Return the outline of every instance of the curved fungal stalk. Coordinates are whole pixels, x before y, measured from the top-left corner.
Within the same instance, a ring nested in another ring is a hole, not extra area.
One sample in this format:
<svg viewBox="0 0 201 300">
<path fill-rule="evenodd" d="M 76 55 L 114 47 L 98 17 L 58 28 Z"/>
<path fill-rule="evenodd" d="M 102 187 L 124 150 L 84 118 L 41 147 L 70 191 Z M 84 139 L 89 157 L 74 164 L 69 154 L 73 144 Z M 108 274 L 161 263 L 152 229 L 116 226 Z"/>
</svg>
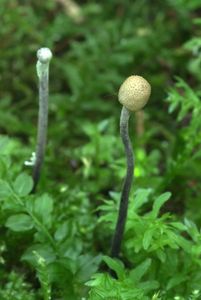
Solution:
<svg viewBox="0 0 201 300">
<path fill-rule="evenodd" d="M 123 106 L 121 113 L 120 122 L 120 133 L 125 149 L 126 156 L 127 160 L 127 172 L 122 191 L 120 203 L 119 212 L 116 228 L 112 244 L 111 256 L 114 257 L 118 257 L 120 251 L 121 243 L 123 236 L 124 229 L 127 215 L 129 195 L 132 183 L 133 178 L 134 164 L 134 157 L 131 142 L 129 136 L 128 129 L 128 125 L 130 114 L 129 110 Z"/>
<path fill-rule="evenodd" d="M 39 112 L 38 119 L 37 140 L 37 144 L 36 148 L 35 161 L 33 169 L 33 178 L 34 184 L 32 192 L 35 191 L 40 178 L 41 170 L 44 158 L 46 143 L 47 136 L 48 116 L 48 105 L 49 83 L 49 63 L 52 57 L 52 51 L 48 48 L 42 48 L 37 51 L 37 56 L 38 60 L 36 66 L 37 73 L 39 80 Z"/>
<path fill-rule="evenodd" d="M 118 97 L 120 102 L 123 106 L 121 113 L 120 122 L 120 134 L 124 145 L 127 162 L 127 171 L 122 190 L 119 209 L 117 221 L 112 243 L 111 254 L 112 257 L 118 257 L 121 249 L 121 245 L 123 237 L 126 220 L 127 216 L 128 208 L 129 196 L 132 184 L 134 171 L 134 158 L 131 141 L 130 141 L 128 128 L 130 113 L 132 111 L 137 111 L 143 108 L 146 104 L 150 96 L 151 90 L 151 86 L 143 77 L 139 76 L 129 76 L 123 83 L 120 88 Z"/>
</svg>

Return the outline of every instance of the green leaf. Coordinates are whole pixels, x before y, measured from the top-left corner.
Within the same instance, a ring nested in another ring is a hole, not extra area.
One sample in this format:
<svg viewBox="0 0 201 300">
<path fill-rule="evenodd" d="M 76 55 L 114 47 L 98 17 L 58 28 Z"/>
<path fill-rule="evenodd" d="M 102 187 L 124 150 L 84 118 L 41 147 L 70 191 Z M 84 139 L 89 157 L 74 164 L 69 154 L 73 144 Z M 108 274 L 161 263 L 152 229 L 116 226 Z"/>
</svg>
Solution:
<svg viewBox="0 0 201 300">
<path fill-rule="evenodd" d="M 33 228 L 34 225 L 31 218 L 27 215 L 25 214 L 19 214 L 11 216 L 10 216 L 7 220 L 5 225 L 10 229 L 16 232 L 27 231 Z"/>
<path fill-rule="evenodd" d="M 12 191 L 9 184 L 5 181 L 4 180 L 0 180 L 0 199 L 3 199 L 10 196 L 12 192 Z"/>
<path fill-rule="evenodd" d="M 41 219 L 44 224 L 48 224 L 51 220 L 51 213 L 53 209 L 53 201 L 51 197 L 50 197 L 46 194 L 44 194 L 44 195 L 36 199 L 34 203 L 34 211 L 39 218 Z"/>
<path fill-rule="evenodd" d="M 74 263 L 74 264 L 76 263 L 70 260 L 72 259 L 68 258 L 63 258 L 62 260 L 58 260 L 58 259 L 54 262 L 49 264 L 48 266 L 50 281 L 52 282 L 56 282 L 60 285 L 58 286 L 63 286 L 63 288 L 64 290 L 66 286 L 66 282 L 71 283 L 73 280 L 74 273 L 71 270 L 71 264 Z M 66 299 L 71 299 L 72 298 L 68 298 Z M 63 298 L 65 299 L 67 298 Z"/>
<path fill-rule="evenodd" d="M 6 178 L 8 167 L 9 169 L 10 162 L 9 158 L 6 156 L 1 155 L 0 160 L 0 177 L 2 178 Z"/>
<path fill-rule="evenodd" d="M 114 279 L 107 273 L 97 273 L 99 274 L 95 274 L 91 277 L 93 278 L 85 284 L 86 286 L 95 287 L 99 288 L 100 294 L 104 297 L 107 292 L 108 294 L 108 290 L 115 286 L 114 285 Z M 103 298 L 101 299 L 105 299 L 107 298 Z M 107 291 L 106 289 L 107 286 Z M 91 297 L 90 299 L 92 299 Z"/>
<path fill-rule="evenodd" d="M 182 274 L 175 274 L 174 277 L 169 280 L 167 285 L 166 289 L 169 290 L 178 285 L 182 283 L 183 282 L 185 282 L 188 278 L 189 277 Z"/>
<path fill-rule="evenodd" d="M 151 281 L 147 281 L 145 282 L 139 283 L 139 287 L 145 291 L 153 290 L 158 288 L 159 286 L 159 285 L 158 281 L 154 280 L 149 280 Z"/>
<path fill-rule="evenodd" d="M 147 259 L 133 270 L 130 272 L 130 276 L 129 277 L 135 282 L 139 282 L 143 276 L 147 271 L 149 268 L 151 264 L 151 259 L 149 258 Z"/>
<path fill-rule="evenodd" d="M 54 236 L 55 240 L 60 242 L 65 239 L 66 235 L 67 237 L 68 229 L 68 223 L 67 221 L 63 223 L 62 223 L 55 232 Z"/>
<path fill-rule="evenodd" d="M 28 195 L 31 191 L 33 187 L 33 182 L 32 177 L 29 176 L 25 173 L 21 173 L 16 179 L 13 186 L 14 187 L 14 191 L 20 196 L 24 196 Z"/>
<path fill-rule="evenodd" d="M 76 264 L 78 265 L 78 270 L 76 273 L 76 277 L 79 282 L 86 282 L 98 269 L 98 267 L 102 259 L 101 255 L 97 255 L 96 257 L 92 257 L 92 256 L 86 254 L 81 256 L 76 260 Z"/>
<path fill-rule="evenodd" d="M 0 151 L 1 155 L 4 154 L 6 154 L 8 151 L 11 141 L 7 136 L 0 136 Z"/>
<path fill-rule="evenodd" d="M 169 192 L 167 192 L 163 194 L 158 197 L 157 198 L 154 202 L 153 207 L 152 213 L 150 214 L 154 217 L 158 217 L 157 216 L 161 208 L 166 201 L 169 200 L 170 196 L 171 198 L 171 193 Z"/>
<path fill-rule="evenodd" d="M 154 232 L 155 229 L 153 228 L 151 228 L 147 230 L 144 235 L 143 240 L 143 247 L 146 251 L 148 249 L 152 241 L 153 236 Z"/>
<path fill-rule="evenodd" d="M 138 189 L 134 198 L 133 205 L 134 210 L 137 211 L 142 205 L 148 201 L 148 198 L 152 191 L 152 189 Z"/>
<path fill-rule="evenodd" d="M 173 227 L 182 231 L 186 231 L 187 228 L 186 227 L 183 223 L 179 222 L 171 222 L 171 226 L 173 226 Z"/>
<path fill-rule="evenodd" d="M 125 273 L 124 266 L 122 262 L 116 259 L 113 259 L 107 256 L 103 256 L 103 260 L 111 270 L 115 271 L 115 272 L 117 275 L 118 279 L 123 280 L 125 275 Z"/>
<path fill-rule="evenodd" d="M 36 252 L 45 259 L 45 260 L 48 264 L 54 262 L 56 258 L 55 253 L 51 246 L 48 244 L 42 243 L 44 244 L 37 244 L 33 245 L 27 249 L 24 253 L 21 258 L 21 260 L 26 261 L 33 265 L 34 267 L 36 264 L 36 258 L 34 254 L 34 252 Z"/>
<path fill-rule="evenodd" d="M 177 236 L 177 241 L 176 239 L 177 244 L 181 247 L 188 253 L 192 253 L 192 245 L 191 241 L 188 240 L 181 236 Z"/>
<path fill-rule="evenodd" d="M 165 263 L 167 257 L 165 252 L 163 250 L 159 249 L 156 251 L 157 258 L 158 257 L 162 263 Z"/>
</svg>

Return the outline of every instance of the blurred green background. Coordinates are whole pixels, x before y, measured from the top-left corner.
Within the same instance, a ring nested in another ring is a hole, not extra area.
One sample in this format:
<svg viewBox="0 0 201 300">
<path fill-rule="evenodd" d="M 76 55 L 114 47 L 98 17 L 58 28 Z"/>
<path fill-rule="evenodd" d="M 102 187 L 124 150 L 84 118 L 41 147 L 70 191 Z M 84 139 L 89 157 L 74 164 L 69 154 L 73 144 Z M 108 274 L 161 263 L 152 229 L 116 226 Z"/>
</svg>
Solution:
<svg viewBox="0 0 201 300">
<path fill-rule="evenodd" d="M 177 122 L 176 115 L 168 113 L 167 93 L 174 84 L 176 76 L 182 77 L 193 88 L 200 89 L 200 31 L 200 2 L 196 0 L 188 1 L 183 0 L 149 1 L 80 1 L 74 2 L 65 0 L 29 1 L 1 0 L 0 13 L 1 19 L 0 74 L 0 127 L 1 133 L 13 138 L 22 145 L 13 155 L 23 166 L 23 161 L 28 159 L 35 147 L 38 104 L 37 78 L 35 69 L 36 59 L 36 51 L 43 46 L 51 47 L 54 55 L 50 68 L 49 127 L 45 174 L 48 179 L 48 186 L 51 190 L 60 189 L 62 185 L 74 185 L 78 181 L 84 181 L 83 189 L 104 193 L 117 184 L 113 170 L 121 165 L 124 173 L 123 149 L 118 134 L 118 125 L 121 106 L 117 100 L 119 86 L 126 77 L 132 74 L 143 75 L 152 84 L 152 95 L 144 113 L 131 119 L 131 134 L 135 147 L 137 159 L 136 174 L 141 184 L 159 186 L 158 178 L 169 172 L 168 159 L 176 157 L 185 141 L 178 141 L 179 130 L 182 125 Z M 162 184 L 162 189 L 175 189 L 172 180 Z M 82 177 L 88 177 L 90 181 L 85 182 Z M 154 179 L 152 175 L 158 175 Z"/>
</svg>

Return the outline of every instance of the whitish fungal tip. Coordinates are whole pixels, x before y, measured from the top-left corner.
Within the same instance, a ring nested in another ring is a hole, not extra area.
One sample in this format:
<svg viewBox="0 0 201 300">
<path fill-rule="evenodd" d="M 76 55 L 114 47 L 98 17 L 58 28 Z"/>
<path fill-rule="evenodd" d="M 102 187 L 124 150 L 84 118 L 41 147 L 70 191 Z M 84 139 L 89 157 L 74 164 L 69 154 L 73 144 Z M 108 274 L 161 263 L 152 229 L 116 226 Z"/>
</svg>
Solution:
<svg viewBox="0 0 201 300">
<path fill-rule="evenodd" d="M 132 111 L 137 111 L 143 108 L 146 104 L 149 99 L 151 92 L 151 87 L 148 81 L 142 77 L 137 75 L 133 75 L 131 76 L 130 76 L 124 81 L 120 87 L 118 96 L 119 102 L 129 110 Z"/>
<path fill-rule="evenodd" d="M 38 60 L 42 63 L 47 63 L 51 60 L 52 56 L 52 53 L 50 49 L 48 48 L 43 47 L 45 48 L 40 48 L 37 52 L 37 56 Z"/>
</svg>

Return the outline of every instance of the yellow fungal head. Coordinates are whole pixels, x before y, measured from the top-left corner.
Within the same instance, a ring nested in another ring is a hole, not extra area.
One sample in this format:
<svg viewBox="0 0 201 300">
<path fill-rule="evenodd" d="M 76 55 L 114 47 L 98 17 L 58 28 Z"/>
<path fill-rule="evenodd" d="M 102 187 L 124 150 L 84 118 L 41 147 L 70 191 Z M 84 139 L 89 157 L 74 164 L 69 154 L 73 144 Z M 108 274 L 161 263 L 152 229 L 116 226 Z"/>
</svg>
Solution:
<svg viewBox="0 0 201 300">
<path fill-rule="evenodd" d="M 140 76 L 136 75 L 131 75 L 133 76 L 130 76 L 124 81 L 120 87 L 118 95 L 119 102 L 130 111 L 137 111 L 141 109 L 145 106 L 149 99 L 151 92 L 151 87 L 147 80 Z"/>
</svg>

